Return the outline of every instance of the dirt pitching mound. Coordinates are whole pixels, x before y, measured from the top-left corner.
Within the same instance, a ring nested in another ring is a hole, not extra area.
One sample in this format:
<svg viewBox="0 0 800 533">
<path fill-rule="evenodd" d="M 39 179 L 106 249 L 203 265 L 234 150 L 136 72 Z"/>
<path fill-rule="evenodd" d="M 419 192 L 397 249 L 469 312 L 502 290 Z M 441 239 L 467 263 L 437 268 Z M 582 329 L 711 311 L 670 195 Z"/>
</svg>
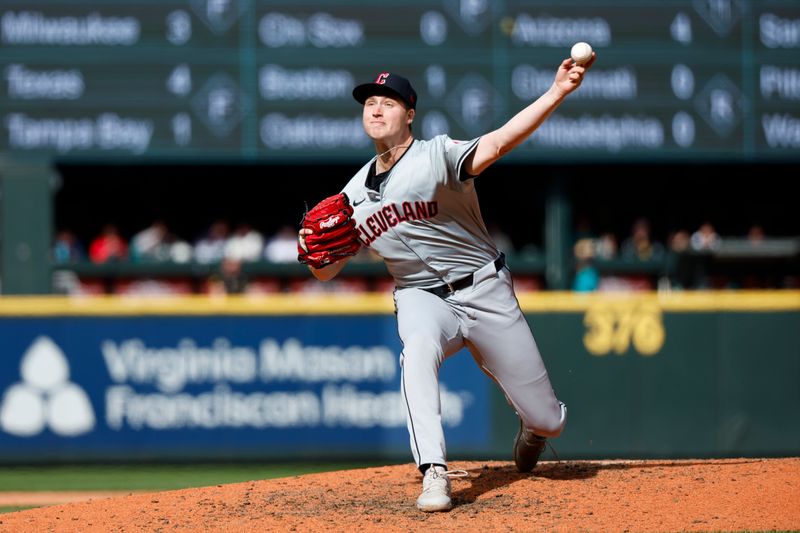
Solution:
<svg viewBox="0 0 800 533">
<path fill-rule="evenodd" d="M 753 459 L 662 461 L 569 461 L 540 463 L 532 475 L 519 474 L 509 462 L 451 462 L 450 469 L 467 469 L 469 477 L 452 480 L 454 507 L 449 513 L 422 514 L 413 507 L 422 482 L 413 464 L 317 474 L 296 477 L 94 500 L 0 515 L 0 531 L 50 532 L 293 531 L 377 532 L 398 531 L 620 531 L 739 531 L 800 529 L 800 458 L 785 459 Z"/>
</svg>

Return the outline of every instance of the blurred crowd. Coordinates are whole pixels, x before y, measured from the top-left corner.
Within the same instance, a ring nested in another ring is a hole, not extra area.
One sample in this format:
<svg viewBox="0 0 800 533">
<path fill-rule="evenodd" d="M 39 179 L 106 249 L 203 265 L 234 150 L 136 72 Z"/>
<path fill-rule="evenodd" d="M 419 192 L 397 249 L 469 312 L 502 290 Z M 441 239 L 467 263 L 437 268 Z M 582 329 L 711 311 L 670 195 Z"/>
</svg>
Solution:
<svg viewBox="0 0 800 533">
<path fill-rule="evenodd" d="M 226 221 L 219 220 L 212 223 L 207 232 L 192 244 L 172 233 L 163 221 L 155 221 L 149 226 L 136 233 L 128 241 L 122 236 L 116 226 L 109 224 L 105 225 L 99 234 L 91 240 L 87 249 L 70 230 L 63 230 L 57 233 L 54 244 L 53 254 L 55 263 L 79 262 L 87 259 L 96 264 L 115 262 L 150 263 L 188 263 L 193 261 L 200 264 L 220 263 L 224 261 L 251 262 L 265 260 L 276 263 L 293 262 L 297 256 L 295 232 L 291 227 L 282 228 L 274 235 L 268 238 L 248 224 L 241 224 L 232 229 Z"/>
<path fill-rule="evenodd" d="M 190 268 L 144 269 L 145 275 L 124 271 L 109 275 L 90 275 L 79 269 L 57 269 L 55 284 L 58 293 L 156 293 L 160 294 L 221 293 L 323 292 L 392 290 L 394 286 L 389 276 L 342 276 L 323 285 L 301 269 L 288 270 L 280 275 L 264 275 L 264 269 L 248 268 L 252 264 L 297 265 L 296 229 L 290 226 L 281 227 L 273 234 L 267 236 L 245 222 L 234 226 L 224 220 L 214 221 L 200 237 L 191 242 L 175 235 L 164 221 L 157 220 L 126 239 L 114 225 L 108 223 L 86 246 L 68 229 L 56 233 L 52 251 L 54 262 L 58 265 L 92 264 L 99 265 L 190 265 L 201 274 L 186 276 Z M 719 279 L 697 268 L 700 263 L 685 258 L 718 252 L 725 242 L 744 243 L 755 251 L 768 239 L 762 226 L 754 224 L 745 235 L 723 239 L 709 220 L 691 230 L 682 228 L 669 232 L 663 241 L 654 237 L 650 221 L 645 217 L 632 221 L 629 235 L 619 236 L 612 232 L 594 232 L 589 221 L 580 218 L 573 229 L 574 233 L 572 290 L 591 291 L 726 288 L 779 288 L 796 286 L 797 278 L 766 279 L 762 276 Z M 539 247 L 530 242 L 516 248 L 511 238 L 497 225 L 490 225 L 489 230 L 500 249 L 513 257 L 539 253 Z M 541 275 L 514 274 L 517 290 L 542 290 L 545 286 Z M 367 263 L 380 261 L 366 247 L 353 260 Z M 614 265 L 628 265 L 615 270 Z"/>
<path fill-rule="evenodd" d="M 55 282 L 57 291 L 64 293 L 146 293 L 169 294 L 214 293 L 262 293 L 292 291 L 322 291 L 318 282 L 306 275 L 293 280 L 283 276 L 265 276 L 253 275 L 248 272 L 248 265 L 266 262 L 272 264 L 297 264 L 297 251 L 296 230 L 289 226 L 280 227 L 273 235 L 265 235 L 246 222 L 233 227 L 225 220 L 217 220 L 210 225 L 206 232 L 193 242 L 183 239 L 172 232 L 164 221 L 156 221 L 126 239 L 115 225 L 108 224 L 85 246 L 71 230 L 60 230 L 55 236 L 52 253 L 56 265 L 80 265 L 88 262 L 97 265 L 152 265 L 152 276 L 132 275 L 129 270 L 109 276 L 79 275 L 67 269 L 59 270 Z M 343 279 L 324 290 L 373 290 L 372 285 Z M 159 266 L 186 265 L 190 264 L 208 272 L 208 276 L 190 277 L 181 274 L 187 270 L 158 269 Z M 365 248 L 354 261 L 366 262 L 379 260 Z"/>
<path fill-rule="evenodd" d="M 670 231 L 663 242 L 653 236 L 650 221 L 646 218 L 638 218 L 632 224 L 630 232 L 621 242 L 614 233 L 606 232 L 594 236 L 588 223 L 580 221 L 576 228 L 576 239 L 573 249 L 575 269 L 572 290 L 584 292 L 599 290 L 707 289 L 741 289 L 796 288 L 800 282 L 797 274 L 770 276 L 753 269 L 740 275 L 731 269 L 716 275 L 709 266 L 709 259 L 728 249 L 727 258 L 764 258 L 774 254 L 775 249 L 767 250 L 767 243 L 771 241 L 760 224 L 752 224 L 746 234 L 722 238 L 711 221 L 705 221 L 691 231 L 684 228 Z M 635 268 L 636 264 L 654 266 L 645 274 L 630 274 L 622 275 L 613 272 L 613 268 L 604 268 L 609 273 L 603 274 L 599 265 L 613 265 L 615 261 L 622 261 Z M 790 247 L 784 246 L 790 256 L 798 244 L 796 237 Z"/>
</svg>

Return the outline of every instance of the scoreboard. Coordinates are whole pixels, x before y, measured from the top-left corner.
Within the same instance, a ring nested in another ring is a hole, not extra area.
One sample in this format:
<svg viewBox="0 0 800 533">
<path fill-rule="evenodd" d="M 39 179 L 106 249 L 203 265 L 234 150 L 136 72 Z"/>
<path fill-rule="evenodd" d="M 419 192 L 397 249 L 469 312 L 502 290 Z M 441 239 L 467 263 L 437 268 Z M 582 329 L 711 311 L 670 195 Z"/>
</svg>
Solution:
<svg viewBox="0 0 800 533">
<path fill-rule="evenodd" d="M 557 67 L 577 40 L 591 43 L 599 59 L 583 83 L 530 139 L 506 157 L 519 162 L 575 161 L 800 161 L 800 2 L 791 0 L 378 0 L 374 2 L 283 0 L 3 0 L 0 9 L 0 153 L 17 157 L 91 161 L 129 160 L 298 162 L 303 161 L 359 161 L 372 154 L 372 145 L 361 129 L 361 109 L 351 96 L 352 88 L 386 70 L 410 78 L 420 96 L 413 133 L 421 139 L 444 133 L 459 139 L 473 138 L 499 126 L 550 87 Z"/>
</svg>

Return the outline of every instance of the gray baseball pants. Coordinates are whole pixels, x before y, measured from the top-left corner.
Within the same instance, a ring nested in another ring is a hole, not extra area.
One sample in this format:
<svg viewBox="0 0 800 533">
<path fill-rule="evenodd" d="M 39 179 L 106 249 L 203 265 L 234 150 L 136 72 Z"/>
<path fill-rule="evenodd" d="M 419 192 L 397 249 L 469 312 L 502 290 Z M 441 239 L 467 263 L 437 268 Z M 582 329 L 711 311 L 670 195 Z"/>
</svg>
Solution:
<svg viewBox="0 0 800 533">
<path fill-rule="evenodd" d="M 407 288 L 395 290 L 395 306 L 397 311 L 398 327 L 403 346 L 400 358 L 402 395 L 407 411 L 407 422 L 412 452 L 417 465 L 432 463 L 446 464 L 446 449 L 441 417 L 438 371 L 444 360 L 466 346 L 481 369 L 499 385 L 526 428 L 541 436 L 554 437 L 560 434 L 566 422 L 566 407 L 557 400 L 535 341 L 514 293 L 510 272 L 504 267 L 498 272 L 493 262 L 475 272 L 472 285 L 443 298 L 421 289 Z"/>
</svg>

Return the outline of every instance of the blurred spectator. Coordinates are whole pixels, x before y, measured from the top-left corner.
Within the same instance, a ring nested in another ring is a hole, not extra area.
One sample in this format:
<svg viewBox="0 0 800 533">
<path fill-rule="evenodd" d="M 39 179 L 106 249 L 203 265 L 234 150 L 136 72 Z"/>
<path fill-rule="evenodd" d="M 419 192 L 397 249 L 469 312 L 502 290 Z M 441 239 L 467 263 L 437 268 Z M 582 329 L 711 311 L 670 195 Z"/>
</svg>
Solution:
<svg viewBox="0 0 800 533">
<path fill-rule="evenodd" d="M 168 279 L 147 278 L 143 279 L 126 280 L 122 279 L 115 282 L 113 294 L 144 296 L 162 296 L 183 295 L 192 294 L 193 290 L 191 281 L 188 279 Z"/>
<path fill-rule="evenodd" d="M 55 263 L 67 263 L 79 261 L 85 259 L 85 250 L 74 234 L 69 230 L 62 230 L 57 233 L 53 247 L 53 259 Z"/>
<path fill-rule="evenodd" d="M 292 226 L 282 226 L 276 234 L 269 239 L 264 249 L 264 256 L 266 260 L 275 263 L 293 263 L 297 261 L 298 254 L 297 243 L 297 232 Z"/>
<path fill-rule="evenodd" d="M 747 239 L 751 246 L 760 246 L 763 244 L 765 237 L 765 232 L 762 226 L 758 224 L 754 224 L 748 231 L 747 235 Z"/>
<path fill-rule="evenodd" d="M 116 227 L 111 224 L 107 224 L 103 229 L 100 235 L 94 239 L 90 245 L 89 254 L 91 261 L 95 263 L 105 263 L 111 261 L 119 261 L 127 258 L 128 248 L 126 243 L 119 233 Z"/>
<path fill-rule="evenodd" d="M 243 274 L 241 268 L 241 262 L 226 257 L 221 266 L 222 281 L 226 292 L 229 294 L 239 294 L 244 293 L 247 283 L 246 277 Z"/>
<path fill-rule="evenodd" d="M 226 258 L 221 262 L 219 271 L 208 280 L 206 291 L 212 294 L 241 294 L 245 292 L 247 285 L 247 280 L 241 269 L 241 261 Z"/>
<path fill-rule="evenodd" d="M 132 261 L 165 261 L 169 259 L 169 246 L 166 240 L 168 234 L 168 230 L 166 224 L 160 221 L 155 221 L 151 225 L 135 234 L 130 241 L 130 256 Z"/>
<path fill-rule="evenodd" d="M 579 292 L 589 292 L 594 291 L 598 288 L 600 280 L 599 272 L 593 264 L 593 259 L 595 256 L 595 241 L 589 238 L 582 238 L 574 245 L 574 254 L 576 261 L 576 273 L 573 282 L 573 290 Z"/>
<path fill-rule="evenodd" d="M 105 294 L 106 290 L 105 284 L 103 280 L 93 279 L 88 279 L 84 280 L 80 279 L 76 273 L 67 269 L 54 269 L 52 279 L 53 292 L 57 294 L 82 295 L 98 295 Z"/>
<path fill-rule="evenodd" d="M 605 232 L 595 241 L 595 254 L 597 258 L 607 260 L 615 258 L 617 256 L 618 248 L 618 244 L 616 236 L 610 232 Z"/>
<path fill-rule="evenodd" d="M 505 252 L 506 254 L 513 255 L 515 251 L 513 243 L 507 232 L 506 234 L 499 225 L 495 223 L 489 223 L 487 229 L 489 234 L 493 240 L 498 250 Z"/>
<path fill-rule="evenodd" d="M 228 223 L 219 219 L 211 225 L 206 235 L 197 241 L 194 246 L 194 259 L 199 263 L 205 264 L 221 262 L 225 256 L 225 247 L 230 233 Z"/>
<path fill-rule="evenodd" d="M 631 235 L 622 243 L 621 252 L 622 257 L 628 259 L 638 259 L 643 261 L 660 259 L 664 254 L 664 248 L 662 244 L 651 239 L 650 230 L 650 222 L 645 218 L 639 218 L 634 223 L 632 227 Z"/>
<path fill-rule="evenodd" d="M 721 241 L 712 224 L 708 222 L 704 222 L 692 235 L 690 239 L 691 248 L 696 251 L 711 251 L 719 248 Z"/>
<path fill-rule="evenodd" d="M 696 258 L 688 257 L 682 254 L 690 249 L 690 235 L 688 231 L 684 229 L 680 229 L 669 234 L 668 241 L 669 250 L 677 256 L 674 261 L 671 274 L 667 279 L 666 284 L 659 279 L 659 289 L 663 291 L 666 290 L 679 290 L 691 287 L 693 284 L 696 276 L 702 276 L 702 263 L 698 263 Z"/>
<path fill-rule="evenodd" d="M 193 252 L 192 246 L 187 242 L 181 239 L 172 233 L 168 233 L 165 239 L 164 243 L 168 251 L 168 260 L 177 263 L 187 263 L 191 261 Z"/>
<path fill-rule="evenodd" d="M 650 291 L 655 288 L 653 281 L 648 275 L 636 275 L 614 276 L 604 275 L 601 280 L 597 290 L 601 292 L 625 292 Z"/>
<path fill-rule="evenodd" d="M 250 262 L 258 261 L 262 256 L 262 252 L 264 245 L 264 240 L 262 235 L 257 231 L 247 224 L 240 224 L 236 229 L 234 233 L 228 240 L 225 247 L 225 258 L 237 261 Z"/>
<path fill-rule="evenodd" d="M 669 250 L 676 253 L 682 253 L 689 249 L 690 245 L 690 236 L 688 231 L 684 229 L 680 229 L 671 234 L 668 240 Z"/>
</svg>

